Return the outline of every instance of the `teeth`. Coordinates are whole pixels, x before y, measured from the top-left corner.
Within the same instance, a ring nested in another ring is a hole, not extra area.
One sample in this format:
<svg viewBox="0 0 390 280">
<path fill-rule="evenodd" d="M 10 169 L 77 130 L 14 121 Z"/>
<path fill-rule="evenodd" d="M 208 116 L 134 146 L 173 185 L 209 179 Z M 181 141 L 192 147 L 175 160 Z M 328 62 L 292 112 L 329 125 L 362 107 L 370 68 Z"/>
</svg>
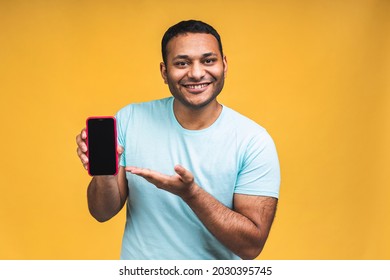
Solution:
<svg viewBox="0 0 390 280">
<path fill-rule="evenodd" d="M 200 89 L 207 86 L 209 84 L 199 84 L 197 85 L 188 85 L 185 87 L 192 89 Z"/>
</svg>

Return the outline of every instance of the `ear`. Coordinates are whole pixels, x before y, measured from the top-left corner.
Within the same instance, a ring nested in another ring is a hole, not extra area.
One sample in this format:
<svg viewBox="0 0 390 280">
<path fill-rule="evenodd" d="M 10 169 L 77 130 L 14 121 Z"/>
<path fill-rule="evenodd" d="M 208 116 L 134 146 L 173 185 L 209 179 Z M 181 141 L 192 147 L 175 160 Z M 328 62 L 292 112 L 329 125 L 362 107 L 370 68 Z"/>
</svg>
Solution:
<svg viewBox="0 0 390 280">
<path fill-rule="evenodd" d="M 224 73 L 224 77 L 225 79 L 227 75 L 228 65 L 226 56 L 224 56 L 223 59 Z"/>
<path fill-rule="evenodd" d="M 169 83 L 168 82 L 167 79 L 167 70 L 164 62 L 161 62 L 160 65 L 160 69 L 161 75 L 163 79 L 165 84 Z"/>
</svg>

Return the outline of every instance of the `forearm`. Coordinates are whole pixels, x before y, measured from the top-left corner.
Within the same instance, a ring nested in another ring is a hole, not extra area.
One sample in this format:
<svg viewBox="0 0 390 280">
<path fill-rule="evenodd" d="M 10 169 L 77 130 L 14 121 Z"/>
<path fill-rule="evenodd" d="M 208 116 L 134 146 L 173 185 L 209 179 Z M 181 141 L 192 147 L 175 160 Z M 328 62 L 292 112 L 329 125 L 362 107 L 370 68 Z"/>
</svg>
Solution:
<svg viewBox="0 0 390 280">
<path fill-rule="evenodd" d="M 259 255 L 264 245 L 266 237 L 262 236 L 261 229 L 256 226 L 252 221 L 243 215 L 227 207 L 201 188 L 197 186 L 195 191 L 188 197 L 184 197 L 183 199 L 190 207 L 206 227 L 217 239 L 234 253 L 244 259 L 253 259 Z"/>
<path fill-rule="evenodd" d="M 126 195 L 121 193 L 118 182 L 117 176 L 95 176 L 91 181 L 88 187 L 87 194 L 88 204 L 89 210 L 91 214 L 94 218 L 100 222 L 103 222 L 108 220 L 117 214 L 121 209 L 126 199 Z"/>
</svg>

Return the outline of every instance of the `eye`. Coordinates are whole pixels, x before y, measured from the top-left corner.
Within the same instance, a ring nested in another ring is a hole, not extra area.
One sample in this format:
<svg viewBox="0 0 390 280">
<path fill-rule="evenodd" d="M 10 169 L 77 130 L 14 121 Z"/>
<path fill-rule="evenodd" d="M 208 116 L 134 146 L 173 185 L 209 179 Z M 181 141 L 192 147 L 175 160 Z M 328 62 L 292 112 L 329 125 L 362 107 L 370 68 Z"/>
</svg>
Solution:
<svg viewBox="0 0 390 280">
<path fill-rule="evenodd" d="M 181 68 L 183 68 L 187 66 L 189 64 L 185 61 L 178 61 L 174 63 L 175 66 Z"/>
<path fill-rule="evenodd" d="M 210 65 L 211 64 L 215 63 L 216 59 L 214 58 L 209 58 L 204 60 L 204 64 Z"/>
</svg>

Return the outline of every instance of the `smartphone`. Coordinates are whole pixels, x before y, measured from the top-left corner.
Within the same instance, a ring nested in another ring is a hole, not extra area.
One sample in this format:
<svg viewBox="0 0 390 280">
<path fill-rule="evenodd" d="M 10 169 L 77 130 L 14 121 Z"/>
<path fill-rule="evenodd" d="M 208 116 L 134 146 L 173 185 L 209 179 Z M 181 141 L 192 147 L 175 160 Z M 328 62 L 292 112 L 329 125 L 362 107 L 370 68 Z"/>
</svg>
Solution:
<svg viewBox="0 0 390 280">
<path fill-rule="evenodd" d="M 89 160 L 88 163 L 88 172 L 91 176 L 104 175 L 116 175 L 118 172 L 118 163 L 117 142 L 116 121 L 114 117 L 108 116 L 101 116 L 97 117 L 89 117 L 86 122 L 87 142 L 88 151 L 87 154 Z"/>
</svg>

